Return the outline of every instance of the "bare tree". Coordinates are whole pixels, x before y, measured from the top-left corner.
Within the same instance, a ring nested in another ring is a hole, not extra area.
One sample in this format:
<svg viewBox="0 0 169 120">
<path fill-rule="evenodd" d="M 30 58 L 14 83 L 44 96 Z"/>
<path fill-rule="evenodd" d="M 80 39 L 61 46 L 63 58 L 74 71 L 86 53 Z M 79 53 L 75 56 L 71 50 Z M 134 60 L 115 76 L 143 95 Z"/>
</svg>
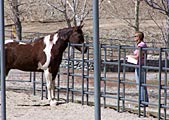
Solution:
<svg viewBox="0 0 169 120">
<path fill-rule="evenodd" d="M 166 47 L 169 47 L 169 0 L 144 0 L 147 4 L 147 5 L 156 10 L 157 10 L 162 14 L 166 16 L 166 27 L 163 29 L 159 27 L 161 29 L 164 41 L 166 45 Z"/>
<path fill-rule="evenodd" d="M 115 0 L 103 0 L 101 1 L 105 3 L 102 4 L 102 9 L 103 9 L 113 18 L 117 18 L 125 22 L 128 26 L 132 27 L 136 32 L 137 30 L 138 32 L 139 28 L 140 23 L 139 25 L 140 18 L 139 20 L 140 4 L 140 0 L 134 0 L 119 2 Z"/>
<path fill-rule="evenodd" d="M 16 38 L 17 40 L 21 40 L 22 38 L 22 27 L 20 19 L 20 15 L 19 8 L 18 0 L 8 0 L 9 5 L 11 12 L 12 10 L 12 15 L 10 17 L 14 23 L 16 31 Z"/>
<path fill-rule="evenodd" d="M 77 0 L 71 0 L 73 1 L 67 0 L 60 0 L 60 2 L 57 1 L 57 2 L 46 0 L 47 5 L 48 5 L 54 8 L 63 14 L 65 18 L 66 24 L 67 22 L 68 27 L 71 27 L 73 25 L 78 26 L 76 25 L 80 25 L 87 15 L 91 12 L 91 8 L 88 5 L 89 5 L 88 2 L 90 1 L 84 0 L 85 1 Z M 88 6 L 88 8 L 86 7 Z"/>
</svg>

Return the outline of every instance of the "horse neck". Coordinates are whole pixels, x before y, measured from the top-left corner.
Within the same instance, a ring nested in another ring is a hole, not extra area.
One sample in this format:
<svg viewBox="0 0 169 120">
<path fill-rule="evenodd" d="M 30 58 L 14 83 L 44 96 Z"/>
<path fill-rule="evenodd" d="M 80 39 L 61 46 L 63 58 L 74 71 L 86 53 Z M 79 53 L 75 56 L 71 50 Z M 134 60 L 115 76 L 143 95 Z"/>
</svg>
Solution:
<svg viewBox="0 0 169 120">
<path fill-rule="evenodd" d="M 57 43 L 54 45 L 56 49 L 58 49 L 59 52 L 63 53 L 67 47 L 69 42 L 69 38 L 71 35 L 73 31 L 73 29 L 71 28 L 63 28 L 65 29 L 60 29 L 57 33 L 59 37 Z"/>
<path fill-rule="evenodd" d="M 64 41 L 61 39 L 59 39 L 56 44 L 54 44 L 53 48 L 55 52 L 53 53 L 57 55 L 58 53 L 59 51 L 59 53 L 63 54 L 63 53 L 66 49 L 68 45 L 68 41 Z"/>
<path fill-rule="evenodd" d="M 64 52 L 68 45 L 68 41 L 64 41 L 64 44 L 61 45 L 60 48 L 62 51 L 63 52 Z"/>
</svg>

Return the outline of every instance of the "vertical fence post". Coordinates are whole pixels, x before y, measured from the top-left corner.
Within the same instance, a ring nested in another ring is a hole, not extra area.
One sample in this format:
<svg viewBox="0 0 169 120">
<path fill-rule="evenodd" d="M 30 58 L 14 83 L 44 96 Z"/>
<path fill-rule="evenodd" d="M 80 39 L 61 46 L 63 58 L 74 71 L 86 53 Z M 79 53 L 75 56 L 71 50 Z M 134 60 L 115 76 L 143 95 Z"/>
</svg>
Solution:
<svg viewBox="0 0 169 120">
<path fill-rule="evenodd" d="M 159 72 L 158 85 L 158 120 L 160 120 L 161 114 L 161 79 L 162 65 L 162 48 L 160 48 L 159 51 Z"/>
<path fill-rule="evenodd" d="M 69 85 L 70 87 L 69 83 L 70 69 L 70 43 L 68 43 L 68 63 L 67 76 L 67 85 L 66 94 L 67 98 L 66 102 L 69 103 Z"/>
<path fill-rule="evenodd" d="M 89 67 L 91 65 L 89 64 L 89 54 L 90 52 L 89 52 L 89 49 L 87 50 L 87 60 L 88 62 L 87 62 L 87 65 L 88 67 L 87 67 L 87 73 L 86 73 L 87 78 L 86 78 L 86 92 L 89 93 L 89 70 L 90 70 Z M 89 94 L 86 94 L 86 104 L 89 105 Z M 87 44 L 86 44 L 86 47 L 87 47 Z M 89 48 L 89 47 L 88 48 Z"/>
<path fill-rule="evenodd" d="M 103 64 L 104 70 L 104 89 L 103 94 L 106 95 L 106 82 L 105 77 L 106 79 L 107 66 L 106 62 L 107 60 L 106 55 L 107 57 L 107 50 L 105 46 L 104 49 L 104 66 Z M 104 103 L 103 105 L 105 109 L 106 105 L 106 97 L 103 97 Z"/>
<path fill-rule="evenodd" d="M 74 74 L 70 77 L 72 77 L 72 82 L 71 86 L 72 90 L 71 92 L 72 98 L 72 102 L 74 102 L 74 91 L 73 91 L 75 87 L 74 86 L 75 82 L 74 77 L 75 79 L 74 75 L 75 71 L 74 73 L 74 64 L 76 60 L 75 59 L 75 51 L 74 47 L 70 47 L 72 48 L 72 57 L 71 55 L 72 61 L 71 60 L 72 64 L 72 74 Z"/>
<path fill-rule="evenodd" d="M 36 72 L 33 72 L 33 95 L 36 95 Z"/>
<path fill-rule="evenodd" d="M 44 75 L 43 77 L 44 72 L 41 72 L 41 100 L 43 100 L 43 96 L 45 95 L 43 95 L 44 89 L 43 90 L 44 84 Z"/>
<path fill-rule="evenodd" d="M 120 62 L 121 54 L 121 47 L 119 44 L 118 49 L 118 90 L 117 99 L 118 97 L 117 101 L 118 105 L 117 106 L 117 110 L 119 113 L 120 109 L 120 98 L 121 100 L 120 95 L 120 85 L 121 81 L 120 76 L 121 62 L 120 64 L 121 60 Z"/>
<path fill-rule="evenodd" d="M 99 44 L 100 44 L 99 41 L 99 7 L 98 0 L 93 0 L 93 27 L 94 25 L 93 29 L 94 27 L 93 31 L 94 37 L 93 43 L 94 49 L 94 97 L 95 113 L 95 120 L 101 120 L 100 103 L 100 63 Z"/>
<path fill-rule="evenodd" d="M 0 75 L 1 79 L 0 77 L 1 83 L 1 118 L 2 120 L 6 120 L 6 90 L 5 75 L 5 57 L 4 42 L 4 35 L 5 37 L 4 32 L 4 0 L 1 0 L 0 7 L 1 11 L 0 9 L 0 18 L 1 16 L 0 21 L 0 38 L 1 36 L 0 45 L 0 49 L 1 47 L 0 51 L 1 57 L 0 59 L 1 63 L 1 67 L 0 65 L 1 73 Z"/>
<path fill-rule="evenodd" d="M 141 80 L 143 76 L 141 76 L 142 70 L 142 64 L 141 66 L 142 58 L 142 47 L 139 47 L 139 89 L 138 102 L 139 103 L 138 106 L 139 106 L 138 111 L 138 115 L 140 118 L 141 114 L 141 107 L 140 109 L 141 105 L 140 107 L 141 102 L 140 98 L 141 100 L 141 90 L 142 84 Z"/>
<path fill-rule="evenodd" d="M 143 67 L 147 65 L 147 52 L 144 48 L 142 49 L 143 53 L 144 53 L 142 57 L 144 57 L 144 64 L 142 65 L 142 69 L 143 75 L 142 73 L 143 76 L 142 77 L 144 78 L 143 81 L 144 79 L 143 84 L 144 85 L 143 88 L 144 86 L 144 103 L 145 101 L 148 102 L 145 100 L 146 98 L 146 92 L 147 90 L 145 90 L 146 88 L 147 89 L 147 87 L 146 83 L 147 85 L 147 81 L 146 78 L 147 80 L 146 74 L 147 76 L 147 69 L 146 69 Z M 144 107 L 144 109 L 143 113 L 144 111 L 143 115 L 145 118 L 146 114 L 146 107 Z"/>
<path fill-rule="evenodd" d="M 84 91 L 85 93 L 84 86 L 84 42 L 82 45 L 83 50 L 82 55 L 82 62 L 81 60 L 82 64 L 82 92 L 81 90 L 82 97 L 81 104 L 84 105 Z"/>
<path fill-rule="evenodd" d="M 123 97 L 122 104 L 122 110 L 124 113 L 125 109 L 125 84 L 126 83 L 122 83 L 123 87 L 122 85 L 123 88 L 122 93 L 122 99 Z M 126 49 L 128 48 L 123 48 L 123 56 L 124 60 L 123 58 L 123 64 L 125 64 L 126 64 Z M 126 66 L 124 65 L 123 68 L 123 82 L 125 81 L 126 75 Z"/>
<path fill-rule="evenodd" d="M 165 107 L 164 110 L 164 118 L 165 120 L 167 116 L 166 112 L 167 114 L 166 104 L 167 106 L 167 87 L 166 89 L 167 83 L 167 72 L 168 62 L 168 58 L 167 60 L 168 55 L 167 52 L 168 52 L 166 48 L 165 51 L 166 49 L 165 54 L 165 70 L 164 74 L 165 72 L 164 81 L 164 87 L 165 85 L 164 92 L 164 99 L 165 97 L 164 102 Z"/>
</svg>

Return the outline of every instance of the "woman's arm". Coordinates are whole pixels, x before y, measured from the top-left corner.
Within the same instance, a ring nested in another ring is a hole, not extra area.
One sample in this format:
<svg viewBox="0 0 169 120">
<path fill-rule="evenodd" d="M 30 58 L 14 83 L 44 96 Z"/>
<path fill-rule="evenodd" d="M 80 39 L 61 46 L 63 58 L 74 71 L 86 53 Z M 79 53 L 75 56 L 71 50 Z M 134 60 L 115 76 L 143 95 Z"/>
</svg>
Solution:
<svg viewBox="0 0 169 120">
<path fill-rule="evenodd" d="M 128 55 L 125 57 L 131 57 L 138 60 L 139 58 L 139 50 L 135 50 L 133 55 Z"/>
</svg>

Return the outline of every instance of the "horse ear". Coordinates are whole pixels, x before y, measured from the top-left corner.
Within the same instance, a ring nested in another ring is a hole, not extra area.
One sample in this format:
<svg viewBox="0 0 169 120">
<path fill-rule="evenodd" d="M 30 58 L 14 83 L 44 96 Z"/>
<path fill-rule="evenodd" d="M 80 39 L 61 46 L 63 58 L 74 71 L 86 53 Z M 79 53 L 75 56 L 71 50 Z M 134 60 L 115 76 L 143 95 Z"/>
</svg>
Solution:
<svg viewBox="0 0 169 120">
<path fill-rule="evenodd" d="M 81 27 L 81 30 L 83 28 L 84 24 L 83 24 L 79 26 Z"/>
<path fill-rule="evenodd" d="M 83 20 L 81 20 L 80 23 L 80 25 L 79 25 L 81 28 L 82 29 L 84 25 Z"/>
<path fill-rule="evenodd" d="M 83 19 L 82 21 L 81 19 L 80 24 L 79 26 L 83 26 Z"/>
</svg>

